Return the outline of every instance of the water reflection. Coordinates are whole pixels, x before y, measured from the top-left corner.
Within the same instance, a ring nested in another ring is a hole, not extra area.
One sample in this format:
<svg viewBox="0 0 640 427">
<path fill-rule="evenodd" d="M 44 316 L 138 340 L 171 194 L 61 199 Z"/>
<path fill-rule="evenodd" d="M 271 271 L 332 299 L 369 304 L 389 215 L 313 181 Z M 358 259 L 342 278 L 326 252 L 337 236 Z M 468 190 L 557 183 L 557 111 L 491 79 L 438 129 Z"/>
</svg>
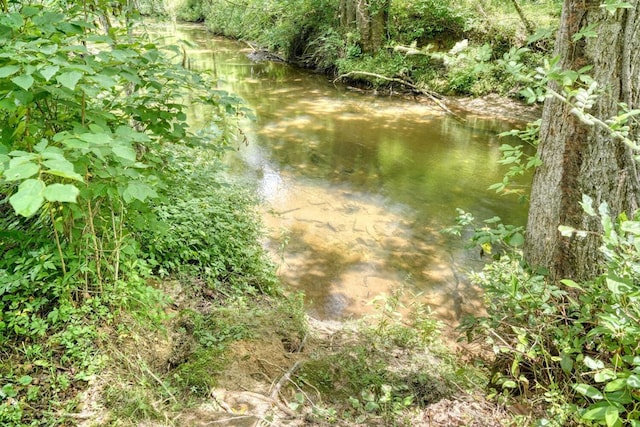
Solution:
<svg viewBox="0 0 640 427">
<path fill-rule="evenodd" d="M 456 322 L 464 312 L 477 312 L 483 308 L 477 291 L 464 279 L 467 269 L 480 267 L 482 262 L 477 252 L 464 249 L 464 243 L 438 232 L 453 222 L 457 208 L 466 209 L 482 219 L 500 215 L 507 223 L 524 224 L 526 208 L 513 199 L 500 197 L 486 190 L 489 185 L 500 180 L 503 172 L 497 162 L 500 156 L 497 132 L 508 129 L 508 124 L 469 117 L 465 124 L 447 117 L 430 105 L 368 95 L 333 85 L 325 77 L 310 74 L 279 63 L 253 63 L 245 56 L 249 52 L 242 44 L 210 37 L 201 27 L 176 28 L 177 36 L 196 42 L 199 49 L 190 51 L 190 62 L 194 68 L 212 70 L 221 80 L 220 86 L 242 96 L 255 111 L 258 119 L 243 125 L 250 144 L 239 151 L 237 157 L 231 160 L 236 172 L 255 183 L 264 200 L 265 221 L 273 232 L 268 245 L 282 263 L 278 273 L 290 288 L 304 290 L 311 314 L 321 318 L 337 318 L 364 313 L 370 309 L 368 302 L 377 295 L 390 292 L 402 284 L 414 291 L 422 292 L 440 318 Z"/>
</svg>

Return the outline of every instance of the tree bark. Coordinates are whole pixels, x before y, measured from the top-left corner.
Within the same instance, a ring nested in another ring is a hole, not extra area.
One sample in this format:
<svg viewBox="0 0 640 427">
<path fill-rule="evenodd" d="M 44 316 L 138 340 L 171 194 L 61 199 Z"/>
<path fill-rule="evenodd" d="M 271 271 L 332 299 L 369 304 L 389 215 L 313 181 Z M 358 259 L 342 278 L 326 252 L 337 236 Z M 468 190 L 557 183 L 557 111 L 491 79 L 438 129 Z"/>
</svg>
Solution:
<svg viewBox="0 0 640 427">
<path fill-rule="evenodd" d="M 340 0 L 340 20 L 342 28 L 349 28 L 354 26 L 356 21 L 356 7 L 355 0 Z"/>
<path fill-rule="evenodd" d="M 373 53 L 378 50 L 383 46 L 385 34 L 386 34 L 389 11 L 391 0 L 376 0 L 380 4 L 376 7 L 372 7 L 371 0 L 356 0 L 356 6 L 355 10 L 356 16 L 356 27 L 360 34 L 361 47 L 364 53 Z"/>
<path fill-rule="evenodd" d="M 600 233 L 599 221 L 586 215 L 579 204 L 584 193 L 593 198 L 596 206 L 607 201 L 613 218 L 623 212 L 632 213 L 640 204 L 640 178 L 632 150 L 620 141 L 613 138 L 607 130 L 584 124 L 569 112 L 572 107 L 555 98 L 548 98 L 544 105 L 540 137 L 539 154 L 543 164 L 536 171 L 533 182 L 524 256 L 531 265 L 548 269 L 552 279 L 570 278 L 576 280 L 585 280 L 597 275 L 603 267 L 599 236 L 590 234 L 586 238 L 561 236 L 557 226 L 564 225 Z M 603 121 L 618 114 L 618 103 L 624 102 L 632 109 L 640 108 L 640 0 L 631 1 L 634 9 L 620 9 L 612 16 L 600 6 L 599 0 L 565 0 L 556 45 L 556 54 L 561 55 L 560 66 L 566 70 L 577 70 L 589 64 L 593 65 L 592 75 L 603 92 L 589 112 Z M 596 24 L 598 36 L 574 41 L 571 37 L 589 24 Z M 631 140 L 640 141 L 640 125 L 635 121 L 631 126 Z"/>
<path fill-rule="evenodd" d="M 383 46 L 387 29 L 391 0 L 340 0 L 339 6 L 340 20 L 342 28 L 357 30 L 360 36 L 360 45 L 364 53 L 374 53 Z"/>
</svg>

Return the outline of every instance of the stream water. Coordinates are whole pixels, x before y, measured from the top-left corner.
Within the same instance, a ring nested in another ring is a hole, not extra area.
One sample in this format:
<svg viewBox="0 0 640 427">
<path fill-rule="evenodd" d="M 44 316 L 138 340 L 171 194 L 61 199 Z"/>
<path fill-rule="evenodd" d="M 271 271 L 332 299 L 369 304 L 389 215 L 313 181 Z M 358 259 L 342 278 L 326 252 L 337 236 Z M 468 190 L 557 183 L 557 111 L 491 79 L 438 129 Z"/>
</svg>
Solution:
<svg viewBox="0 0 640 427">
<path fill-rule="evenodd" d="M 220 87 L 241 96 L 255 112 L 257 120 L 242 124 L 248 140 L 230 160 L 234 173 L 256 184 L 263 201 L 264 220 L 270 231 L 268 245 L 279 265 L 278 273 L 288 289 L 304 291 L 309 314 L 322 319 L 337 319 L 361 315 L 371 310 L 371 299 L 403 287 L 408 300 L 418 298 L 428 303 L 438 319 L 455 324 L 463 313 L 478 313 L 483 307 L 481 294 L 465 278 L 469 270 L 481 268 L 483 263 L 478 250 L 465 249 L 465 240 L 442 234 L 440 230 L 454 223 L 457 207 L 471 212 L 478 218 L 501 217 L 506 224 L 525 224 L 526 207 L 513 198 L 496 195 L 488 186 L 501 180 L 504 170 L 498 165 L 500 140 L 495 134 L 513 127 L 509 123 L 467 115 L 465 123 L 448 116 L 431 104 L 393 97 L 377 96 L 334 84 L 326 77 L 280 63 L 251 61 L 247 55 L 252 51 L 246 44 L 213 37 L 202 27 L 180 25 L 168 31 L 174 36 L 194 43 L 188 54 L 191 68 L 211 70 L 220 80 Z"/>
</svg>

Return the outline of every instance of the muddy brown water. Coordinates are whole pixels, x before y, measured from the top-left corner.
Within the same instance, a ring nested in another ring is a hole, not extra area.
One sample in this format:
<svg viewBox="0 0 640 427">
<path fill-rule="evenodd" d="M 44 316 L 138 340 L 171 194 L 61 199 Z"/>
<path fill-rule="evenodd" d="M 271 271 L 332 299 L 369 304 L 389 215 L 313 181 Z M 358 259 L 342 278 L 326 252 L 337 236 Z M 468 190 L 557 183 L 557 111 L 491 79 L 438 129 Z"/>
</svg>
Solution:
<svg viewBox="0 0 640 427">
<path fill-rule="evenodd" d="M 481 269 L 483 262 L 477 249 L 465 249 L 465 241 L 439 232 L 454 223 L 457 207 L 473 213 L 478 218 L 501 217 L 505 223 L 523 225 L 526 219 L 526 207 L 513 198 L 496 195 L 488 186 L 501 180 L 504 169 L 498 165 L 502 141 L 496 133 L 512 128 L 514 124 L 467 114 L 465 123 L 454 119 L 428 103 L 366 93 L 333 83 L 328 78 L 278 62 L 253 62 L 248 55 L 253 51 L 245 44 L 211 36 L 203 27 L 191 25 L 167 26 L 163 30 L 166 35 L 191 41 L 194 45 L 188 49 L 189 65 L 194 69 L 211 71 L 218 78 L 220 87 L 241 96 L 256 113 L 256 120 L 242 122 L 248 141 L 229 160 L 234 174 L 255 184 L 263 202 L 264 220 L 270 232 L 267 244 L 272 252 L 281 278 L 289 289 L 304 291 L 309 314 L 320 319 L 354 318 L 372 310 L 372 299 L 403 287 L 406 304 L 414 300 L 426 301 L 438 318 L 453 325 L 466 313 L 479 313 L 483 306 L 481 293 L 467 281 L 468 271 Z M 200 119 L 196 126 L 206 126 L 206 112 L 195 110 Z"/>
</svg>

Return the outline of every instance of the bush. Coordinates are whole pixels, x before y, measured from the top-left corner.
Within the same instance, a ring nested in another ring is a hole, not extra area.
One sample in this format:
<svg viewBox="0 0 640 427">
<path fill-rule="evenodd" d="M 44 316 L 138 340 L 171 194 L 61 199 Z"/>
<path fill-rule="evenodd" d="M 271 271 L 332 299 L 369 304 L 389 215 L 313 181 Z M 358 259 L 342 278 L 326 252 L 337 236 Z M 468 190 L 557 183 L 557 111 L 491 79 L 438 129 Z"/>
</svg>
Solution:
<svg viewBox="0 0 640 427">
<path fill-rule="evenodd" d="M 448 40 L 455 39 L 461 35 L 464 29 L 465 17 L 462 9 L 453 5 L 447 0 L 420 0 L 416 1 L 403 0 L 392 2 L 391 19 L 389 33 L 391 38 L 399 44 L 409 44 L 415 41 L 420 45 L 425 44 L 431 41 L 444 39 Z"/>
<path fill-rule="evenodd" d="M 202 0 L 186 0 L 180 5 L 176 11 L 176 18 L 179 20 L 189 22 L 203 22 L 205 18 L 205 12 Z"/>
<path fill-rule="evenodd" d="M 206 160 L 208 154 L 200 150 L 173 147 L 174 153 L 178 153 L 167 170 L 173 178 L 168 183 L 167 198 L 153 208 L 156 218 L 141 224 L 139 240 L 143 243 L 142 252 L 154 270 L 162 276 L 175 273 L 185 273 L 206 279 L 210 287 L 273 293 L 277 288 L 275 270 L 260 242 L 262 236 L 261 223 L 255 210 L 257 201 L 250 191 L 240 185 L 226 182 L 215 170 L 219 165 L 212 159 Z M 201 161 L 193 160 L 198 155 Z"/>
<path fill-rule="evenodd" d="M 518 253 L 502 257 L 474 276 L 473 281 L 485 290 L 488 316 L 476 318 L 466 326 L 467 332 L 483 336 L 492 346 L 497 357 L 493 365 L 494 375 L 492 386 L 505 394 L 544 395 L 547 401 L 546 414 L 540 414 L 542 425 L 565 425 L 571 420 L 616 426 L 640 424 L 640 247 L 640 213 L 631 221 L 623 215 L 616 225 L 609 215 L 605 203 L 598 209 L 603 231 L 603 250 L 608 263 L 604 274 L 589 282 L 580 284 L 567 279 L 555 284 L 542 276 L 528 272 Z M 562 226 L 563 233 L 579 238 L 583 232 Z M 592 216 L 596 216 L 589 198 L 585 196 L 583 205 Z"/>
</svg>

